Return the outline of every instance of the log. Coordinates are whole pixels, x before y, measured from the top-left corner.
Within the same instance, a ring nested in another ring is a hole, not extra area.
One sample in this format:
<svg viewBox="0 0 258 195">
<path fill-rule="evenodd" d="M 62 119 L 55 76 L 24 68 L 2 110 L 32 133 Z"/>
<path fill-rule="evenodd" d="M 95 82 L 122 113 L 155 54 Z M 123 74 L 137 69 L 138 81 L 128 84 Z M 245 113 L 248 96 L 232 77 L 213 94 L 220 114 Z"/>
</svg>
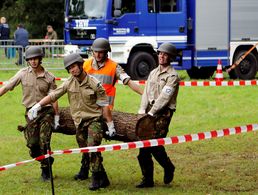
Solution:
<svg viewBox="0 0 258 195">
<path fill-rule="evenodd" d="M 112 137 L 108 137 L 108 139 L 126 142 L 135 141 L 136 141 L 140 140 L 135 131 L 136 131 L 136 126 L 137 122 L 142 116 L 136 114 L 130 113 L 119 112 L 117 111 L 112 111 L 112 116 L 114 123 L 116 131 L 116 136 Z M 75 135 L 76 133 L 76 128 L 74 124 L 73 120 L 70 114 L 70 108 L 68 107 L 61 107 L 63 108 L 59 108 L 60 120 L 59 119 L 60 127 L 52 132 L 56 133 L 62 133 L 68 135 Z"/>
<path fill-rule="evenodd" d="M 156 117 L 152 117 L 148 115 L 140 115 L 132 113 L 128 113 L 116 111 L 112 111 L 112 116 L 114 123 L 116 131 L 116 135 L 113 137 L 109 137 L 104 135 L 106 139 L 127 142 L 143 140 L 152 139 L 166 136 L 168 128 L 167 128 L 170 122 L 170 116 L 165 113 Z M 59 110 L 60 118 L 59 122 L 60 126 L 56 129 L 53 129 L 53 133 L 62 133 L 68 135 L 76 135 L 76 128 L 70 113 L 70 107 L 60 107 Z M 19 125 L 18 128 L 19 131 L 24 131 L 27 127 L 27 125 L 23 127 L 23 126 Z M 107 130 L 107 126 L 106 126 L 104 130 L 105 131 Z"/>
</svg>

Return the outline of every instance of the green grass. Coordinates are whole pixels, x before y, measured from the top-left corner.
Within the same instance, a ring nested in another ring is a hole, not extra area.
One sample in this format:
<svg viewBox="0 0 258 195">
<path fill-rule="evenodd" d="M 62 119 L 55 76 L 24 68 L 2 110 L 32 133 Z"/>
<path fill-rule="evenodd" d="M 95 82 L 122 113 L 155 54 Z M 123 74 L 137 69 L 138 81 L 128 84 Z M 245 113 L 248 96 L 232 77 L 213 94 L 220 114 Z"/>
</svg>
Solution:
<svg viewBox="0 0 258 195">
<path fill-rule="evenodd" d="M 167 186 L 163 184 L 163 170 L 155 161 L 155 188 L 147 189 L 136 189 L 135 186 L 141 179 L 140 169 L 137 160 L 138 149 L 126 150 L 103 153 L 104 165 L 110 180 L 111 184 L 108 188 L 93 192 L 87 190 L 90 180 L 82 181 L 73 181 L 73 175 L 78 172 L 80 165 L 80 154 L 61 155 L 55 156 L 55 161 L 53 167 L 55 191 L 56 194 L 133 194 L 237 194 L 258 194 L 258 140 L 257 131 L 243 134 L 214 139 L 166 146 L 166 150 L 176 166 L 175 178 L 172 184 Z M 179 92 L 177 109 L 170 126 L 169 136 L 182 135 L 256 123 L 258 114 L 257 103 L 258 90 L 256 86 L 248 86 L 244 87 L 181 87 Z M 21 88 L 19 87 L 0 98 L 0 151 L 1 155 L 0 166 L 25 160 L 30 159 L 23 135 L 16 130 L 18 124 L 26 124 L 23 117 L 24 109 L 21 103 Z M 33 162 L 4 171 L 0 172 L 0 194 L 51 194 L 51 186 L 49 182 L 41 182 L 40 177 L 39 163 Z M 115 109 L 120 111 L 137 113 L 140 102 L 140 96 L 134 93 L 126 86 L 117 85 L 117 94 L 115 102 Z M 61 134 L 52 134 L 52 150 L 77 148 L 75 137 Z M 16 71 L 0 71 L 0 82 L 9 79 Z M 59 77 L 68 77 L 67 71 L 55 71 L 54 74 Z M 66 97 L 62 97 L 59 102 L 60 106 L 68 106 Z M 183 71 L 179 74 L 186 80 L 190 80 Z M 104 140 L 102 144 L 110 144 L 119 142 Z"/>
</svg>

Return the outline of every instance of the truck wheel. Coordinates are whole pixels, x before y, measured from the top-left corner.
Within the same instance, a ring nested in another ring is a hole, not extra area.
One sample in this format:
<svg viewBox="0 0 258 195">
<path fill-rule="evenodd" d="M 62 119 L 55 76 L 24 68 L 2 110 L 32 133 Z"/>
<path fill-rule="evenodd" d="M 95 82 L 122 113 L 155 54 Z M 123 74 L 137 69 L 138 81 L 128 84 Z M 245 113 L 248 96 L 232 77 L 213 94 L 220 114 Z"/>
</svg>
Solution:
<svg viewBox="0 0 258 195">
<path fill-rule="evenodd" d="M 190 78 L 193 79 L 208 79 L 212 77 L 216 69 L 215 67 L 203 67 L 199 68 L 195 67 L 193 67 L 189 70 L 187 70 L 187 72 Z"/>
<path fill-rule="evenodd" d="M 257 69 L 258 63 L 257 65 L 257 60 L 254 54 L 252 53 L 251 53 L 247 55 L 237 67 L 233 70 L 235 73 L 237 78 L 241 79 L 246 80 L 254 79 L 256 75 Z M 236 56 L 234 60 L 234 61 L 238 60 L 241 56 L 245 54 L 246 51 L 244 49 L 243 51 L 239 51 Z"/>
<path fill-rule="evenodd" d="M 129 58 L 129 62 L 127 65 L 126 70 L 133 80 L 146 80 L 149 74 L 156 66 L 156 62 L 154 57 L 150 54 L 146 52 L 136 52 Z"/>
</svg>

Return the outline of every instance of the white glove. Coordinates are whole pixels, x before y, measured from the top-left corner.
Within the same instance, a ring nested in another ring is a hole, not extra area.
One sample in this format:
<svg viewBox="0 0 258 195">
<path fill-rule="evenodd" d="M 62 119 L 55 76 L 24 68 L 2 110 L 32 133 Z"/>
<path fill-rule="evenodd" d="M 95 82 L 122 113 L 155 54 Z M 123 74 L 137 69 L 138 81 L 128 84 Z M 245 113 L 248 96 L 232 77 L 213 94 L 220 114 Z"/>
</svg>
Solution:
<svg viewBox="0 0 258 195">
<path fill-rule="evenodd" d="M 111 137 L 115 136 L 116 132 L 113 121 L 109 122 L 106 123 L 108 127 L 108 131 L 106 131 L 106 134 L 110 136 Z"/>
<path fill-rule="evenodd" d="M 37 117 L 38 113 L 38 111 L 42 110 L 41 109 L 41 105 L 38 103 L 34 105 L 28 112 L 28 118 L 31 120 L 35 119 Z"/>
<path fill-rule="evenodd" d="M 138 111 L 138 114 L 145 114 L 145 112 L 146 114 L 145 109 L 141 109 L 141 107 Z"/>
<path fill-rule="evenodd" d="M 59 122 L 60 116 L 59 115 L 55 115 L 54 118 L 54 129 L 56 129 L 60 126 Z"/>
</svg>

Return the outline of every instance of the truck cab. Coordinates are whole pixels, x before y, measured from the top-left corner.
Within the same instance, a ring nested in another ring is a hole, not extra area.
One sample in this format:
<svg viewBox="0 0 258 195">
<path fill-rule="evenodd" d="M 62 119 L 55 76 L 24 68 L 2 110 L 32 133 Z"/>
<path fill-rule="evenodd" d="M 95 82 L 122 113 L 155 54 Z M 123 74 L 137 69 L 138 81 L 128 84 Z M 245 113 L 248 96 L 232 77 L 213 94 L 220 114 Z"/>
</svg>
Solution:
<svg viewBox="0 0 258 195">
<path fill-rule="evenodd" d="M 179 50 L 187 48 L 187 19 L 186 0 L 102 0 L 71 0 L 66 2 L 67 6 L 65 21 L 65 43 L 79 45 L 82 51 L 90 51 L 90 47 L 93 41 L 98 37 L 103 37 L 108 39 L 111 45 L 111 50 L 110 57 L 115 61 L 122 65 L 128 73 L 134 79 L 146 79 L 150 71 L 157 66 L 157 61 L 156 50 L 160 44 L 166 41 L 172 42 Z"/>
<path fill-rule="evenodd" d="M 176 61 L 171 64 L 178 70 L 186 70 L 188 74 L 191 78 L 204 79 L 210 78 L 214 73 L 219 62 L 222 62 L 222 66 L 225 68 L 232 64 L 249 50 L 254 48 L 245 59 L 241 62 L 237 68 L 230 73 L 230 78 L 250 79 L 254 78 L 258 69 L 258 54 L 256 45 L 258 33 L 258 29 L 256 25 L 258 21 L 258 13 L 255 8 L 258 8 L 258 1 L 250 0 L 246 0 L 244 4 L 242 0 L 133 0 L 65 0 L 65 15 L 64 38 L 65 44 L 83 55 L 90 55 L 91 47 L 94 40 L 99 37 L 103 37 L 108 39 L 112 50 L 108 56 L 124 67 L 124 68 L 131 77 L 138 80 L 146 79 L 151 70 L 157 66 L 157 58 L 156 51 L 160 44 L 164 42 L 170 42 L 174 44 L 178 51 Z"/>
</svg>

